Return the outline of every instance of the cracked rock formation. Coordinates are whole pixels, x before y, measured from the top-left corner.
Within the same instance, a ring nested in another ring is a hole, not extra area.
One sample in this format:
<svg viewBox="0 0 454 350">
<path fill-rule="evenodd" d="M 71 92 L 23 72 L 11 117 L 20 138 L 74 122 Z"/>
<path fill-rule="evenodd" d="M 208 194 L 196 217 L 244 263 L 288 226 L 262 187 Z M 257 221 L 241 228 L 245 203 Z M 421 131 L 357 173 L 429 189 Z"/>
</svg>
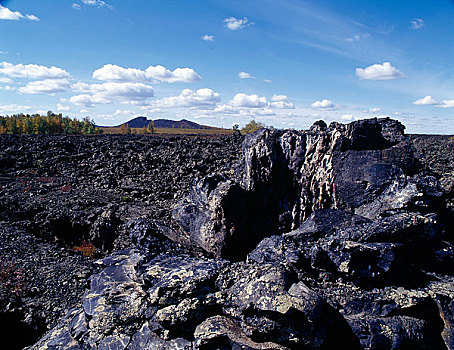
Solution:
<svg viewBox="0 0 454 350">
<path fill-rule="evenodd" d="M 132 245 L 105 256 L 94 263 L 96 267 L 79 305 L 73 308 L 30 349 L 376 349 L 454 349 L 454 277 L 453 192 L 451 168 L 439 167 L 432 172 L 429 165 L 435 162 L 431 148 L 428 157 L 421 156 L 422 143 L 404 134 L 404 128 L 399 122 L 389 119 L 372 119 L 345 124 L 317 122 L 307 131 L 263 129 L 244 138 L 240 162 L 231 165 L 233 170 L 213 173 L 194 179 L 186 196 L 173 203 L 172 219 L 164 222 L 158 218 L 134 218 L 123 225 Z M 102 214 L 91 232 L 101 242 L 107 237 L 117 209 L 113 206 Z M 445 143 L 447 152 L 451 144 Z"/>
</svg>

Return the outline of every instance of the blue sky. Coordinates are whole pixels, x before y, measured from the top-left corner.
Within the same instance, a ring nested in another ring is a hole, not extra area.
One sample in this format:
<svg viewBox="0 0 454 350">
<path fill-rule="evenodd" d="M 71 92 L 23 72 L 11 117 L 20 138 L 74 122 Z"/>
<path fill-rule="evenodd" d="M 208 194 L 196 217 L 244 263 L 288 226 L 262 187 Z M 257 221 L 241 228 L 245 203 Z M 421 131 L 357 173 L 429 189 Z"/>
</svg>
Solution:
<svg viewBox="0 0 454 350">
<path fill-rule="evenodd" d="M 289 0 L 128 0 L 0 1 L 0 114 L 45 112 L 50 110 L 74 117 L 89 116 L 101 125 L 116 125 L 140 115 L 150 118 L 188 119 L 203 124 L 227 127 L 237 124 L 243 125 L 252 119 L 281 128 L 307 128 L 316 120 L 347 122 L 377 116 L 388 116 L 401 120 L 407 127 L 407 132 L 424 133 L 454 133 L 454 0 L 429 1 Z"/>
</svg>

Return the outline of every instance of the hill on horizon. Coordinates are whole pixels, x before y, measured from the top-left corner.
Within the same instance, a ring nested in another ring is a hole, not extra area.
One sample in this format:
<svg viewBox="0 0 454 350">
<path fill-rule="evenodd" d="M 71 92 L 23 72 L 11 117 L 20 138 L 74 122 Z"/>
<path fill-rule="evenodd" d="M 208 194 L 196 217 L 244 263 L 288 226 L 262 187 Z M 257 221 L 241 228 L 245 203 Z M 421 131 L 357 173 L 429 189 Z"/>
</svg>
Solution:
<svg viewBox="0 0 454 350">
<path fill-rule="evenodd" d="M 124 124 L 128 124 L 132 128 L 140 128 L 147 127 L 150 122 L 154 122 L 154 128 L 172 128 L 195 129 L 219 129 L 214 127 L 203 125 L 187 120 L 183 119 L 179 121 L 177 121 L 166 119 L 157 119 L 153 120 L 145 117 L 137 117 L 128 121 L 117 126 L 113 126 L 112 128 L 119 127 Z"/>
</svg>

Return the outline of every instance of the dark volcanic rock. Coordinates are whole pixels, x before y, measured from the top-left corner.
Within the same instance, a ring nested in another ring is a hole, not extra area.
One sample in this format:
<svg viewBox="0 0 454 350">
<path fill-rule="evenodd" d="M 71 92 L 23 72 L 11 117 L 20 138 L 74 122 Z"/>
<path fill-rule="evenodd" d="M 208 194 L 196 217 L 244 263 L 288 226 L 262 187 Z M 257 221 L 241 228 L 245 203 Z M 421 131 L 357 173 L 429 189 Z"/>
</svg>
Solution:
<svg viewBox="0 0 454 350">
<path fill-rule="evenodd" d="M 247 136 L 243 143 L 243 157 L 235 180 L 210 177 L 193 184 L 190 195 L 175 207 L 174 218 L 180 226 L 179 242 L 191 248 L 198 247 L 209 255 L 239 260 L 263 238 L 274 233 L 287 232 L 299 226 L 314 210 L 335 208 L 353 212 L 360 210 L 378 215 L 392 207 L 392 202 L 388 207 L 370 204 L 386 191 L 389 197 L 396 198 L 392 185 L 399 179 L 416 171 L 418 166 L 409 138 L 403 137 L 403 125 L 388 119 L 371 119 L 344 125 L 334 123 L 328 127 L 322 123 L 316 124 L 308 131 L 262 130 Z M 237 254 L 231 253 L 233 244 Z M 240 252 L 237 247 L 244 247 Z"/>
<path fill-rule="evenodd" d="M 18 226 L 64 247 L 88 239 L 98 245 L 99 260 L 87 271 L 78 273 L 81 283 L 70 292 L 56 288 L 52 296 L 61 301 L 66 295 L 66 314 L 57 324 L 56 317 L 64 311 L 42 313 L 54 319 L 53 326 L 31 349 L 394 349 L 453 349 L 453 267 L 454 176 L 438 165 L 430 172 L 438 148 L 432 145 L 420 160 L 424 149 L 422 139 L 403 135 L 403 125 L 390 119 L 374 119 L 343 125 L 317 122 L 308 131 L 262 130 L 246 137 L 242 145 L 242 159 L 236 164 L 237 139 L 196 140 L 141 138 L 93 138 L 86 142 L 101 146 L 98 156 L 105 161 L 114 153 L 108 164 L 84 161 L 90 153 L 83 145 L 77 153 L 73 143 L 63 138 L 41 148 L 63 163 L 77 155 L 79 162 L 67 167 L 84 181 L 48 181 L 38 186 L 34 175 L 26 170 L 34 161 L 13 157 L 20 149 L 13 141 L 4 152 L 5 173 L 18 175 L 14 183 L 2 177 L 1 215 L 16 223 L 7 226 L 11 235 L 18 234 Z M 30 299 L 16 292 L 22 278 L 17 273 L 4 284 L 4 312 L 13 304 L 17 318 L 23 321 L 34 300 L 39 306 L 48 300 L 41 296 Z M 48 260 L 51 272 L 65 271 L 56 280 L 65 280 L 67 268 L 89 260 L 76 253 L 57 248 L 68 259 L 64 262 L 54 254 Z M 18 250 L 32 234 L 24 232 L 20 239 L 11 241 L 9 259 L 26 260 Z M 35 246 L 46 255 L 56 244 L 30 240 L 33 257 Z M 123 151 L 114 152 L 107 147 L 106 140 L 117 140 Z M 91 177 L 78 167 L 85 163 L 95 176 Z M 171 169 L 163 160 L 175 157 Z M 38 206 L 44 199 L 50 207 Z M 171 151 L 171 147 L 178 147 L 182 152 Z M 58 155 L 56 145 L 65 151 Z"/>
</svg>

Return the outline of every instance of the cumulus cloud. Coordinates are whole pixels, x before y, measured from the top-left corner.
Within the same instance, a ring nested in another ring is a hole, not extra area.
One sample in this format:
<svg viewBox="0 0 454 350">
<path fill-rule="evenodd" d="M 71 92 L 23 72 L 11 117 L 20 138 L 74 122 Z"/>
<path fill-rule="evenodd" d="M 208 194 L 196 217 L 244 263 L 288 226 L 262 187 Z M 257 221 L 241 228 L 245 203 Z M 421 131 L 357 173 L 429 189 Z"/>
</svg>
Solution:
<svg viewBox="0 0 454 350">
<path fill-rule="evenodd" d="M 239 30 L 244 28 L 253 24 L 253 22 L 250 22 L 248 18 L 247 17 L 241 18 L 243 19 L 238 19 L 234 17 L 231 17 L 224 19 L 224 23 L 227 29 L 232 30 Z"/>
<path fill-rule="evenodd" d="M 202 36 L 201 39 L 205 41 L 209 41 L 213 42 L 214 41 L 214 37 L 215 36 L 206 34 Z"/>
<path fill-rule="evenodd" d="M 245 72 L 239 72 L 238 75 L 239 78 L 242 79 L 254 79 L 256 78 L 249 73 Z"/>
<path fill-rule="evenodd" d="M 439 104 L 439 102 L 432 98 L 433 97 L 429 95 L 417 100 L 412 103 L 415 105 L 435 105 Z"/>
<path fill-rule="evenodd" d="M 80 5 L 76 3 L 73 3 L 71 7 L 76 10 L 80 11 L 82 9 Z"/>
<path fill-rule="evenodd" d="M 130 83 L 108 82 L 101 84 L 94 84 L 78 83 L 73 85 L 72 87 L 74 91 L 82 92 L 82 94 L 73 96 L 70 98 L 70 102 L 76 105 L 88 107 L 91 107 L 96 104 L 106 104 L 118 101 L 124 103 L 145 103 L 146 100 L 154 96 L 154 90 L 152 86 L 141 83 Z"/>
<path fill-rule="evenodd" d="M 255 108 L 260 108 L 267 107 L 268 103 L 266 97 L 259 97 L 257 94 L 249 95 L 242 93 L 237 93 L 229 103 L 230 105 L 238 107 Z"/>
<path fill-rule="evenodd" d="M 70 74 L 66 71 L 60 68 L 54 66 L 50 67 L 42 66 L 43 65 L 29 64 L 25 65 L 21 64 L 16 64 L 16 65 L 6 62 L 2 62 L 0 65 L 0 74 L 15 78 L 38 79 L 54 79 L 69 78 Z"/>
<path fill-rule="evenodd" d="M 101 81 L 124 82 L 138 82 L 157 81 L 171 83 L 183 82 L 188 83 L 200 81 L 201 77 L 191 68 L 177 68 L 172 71 L 160 65 L 154 66 L 149 66 L 146 70 L 142 70 L 134 68 L 125 68 L 115 65 L 107 64 L 93 72 L 93 78 Z"/>
<path fill-rule="evenodd" d="M 367 111 L 371 113 L 376 113 L 381 112 L 381 109 L 377 107 L 372 107 L 374 108 L 371 108 Z"/>
<path fill-rule="evenodd" d="M 436 106 L 439 108 L 447 109 L 450 108 L 454 108 L 454 100 L 444 100 L 439 104 Z"/>
<path fill-rule="evenodd" d="M 0 6 L 0 20 L 13 20 L 26 19 L 34 21 L 39 21 L 39 19 L 37 16 L 28 14 L 24 15 L 21 12 L 17 11 L 13 11 L 1 5 Z"/>
<path fill-rule="evenodd" d="M 162 99 L 158 100 L 153 103 L 153 106 L 163 107 L 172 108 L 170 107 L 179 108 L 214 108 L 220 100 L 220 95 L 212 90 L 207 88 L 202 89 L 198 89 L 197 91 L 193 91 L 190 89 L 186 89 L 181 92 L 178 96 L 166 97 Z"/>
<path fill-rule="evenodd" d="M 382 64 L 375 64 L 365 68 L 366 69 L 360 68 L 356 68 L 356 76 L 363 80 L 392 80 L 405 77 L 402 73 L 390 64 L 390 62 L 385 62 Z"/>
<path fill-rule="evenodd" d="M 424 20 L 420 18 L 416 18 L 410 21 L 412 29 L 416 29 L 415 30 L 423 28 L 425 25 Z"/>
<path fill-rule="evenodd" d="M 317 101 L 311 104 L 311 107 L 315 109 L 324 110 L 333 110 L 337 109 L 336 105 L 331 101 L 326 99 L 324 99 L 320 101 Z"/>
<path fill-rule="evenodd" d="M 66 91 L 66 89 L 71 85 L 67 79 L 45 79 L 47 80 L 34 81 L 27 84 L 26 86 L 19 88 L 19 93 L 30 94 L 49 94 L 53 95 L 53 94 Z"/>
</svg>

